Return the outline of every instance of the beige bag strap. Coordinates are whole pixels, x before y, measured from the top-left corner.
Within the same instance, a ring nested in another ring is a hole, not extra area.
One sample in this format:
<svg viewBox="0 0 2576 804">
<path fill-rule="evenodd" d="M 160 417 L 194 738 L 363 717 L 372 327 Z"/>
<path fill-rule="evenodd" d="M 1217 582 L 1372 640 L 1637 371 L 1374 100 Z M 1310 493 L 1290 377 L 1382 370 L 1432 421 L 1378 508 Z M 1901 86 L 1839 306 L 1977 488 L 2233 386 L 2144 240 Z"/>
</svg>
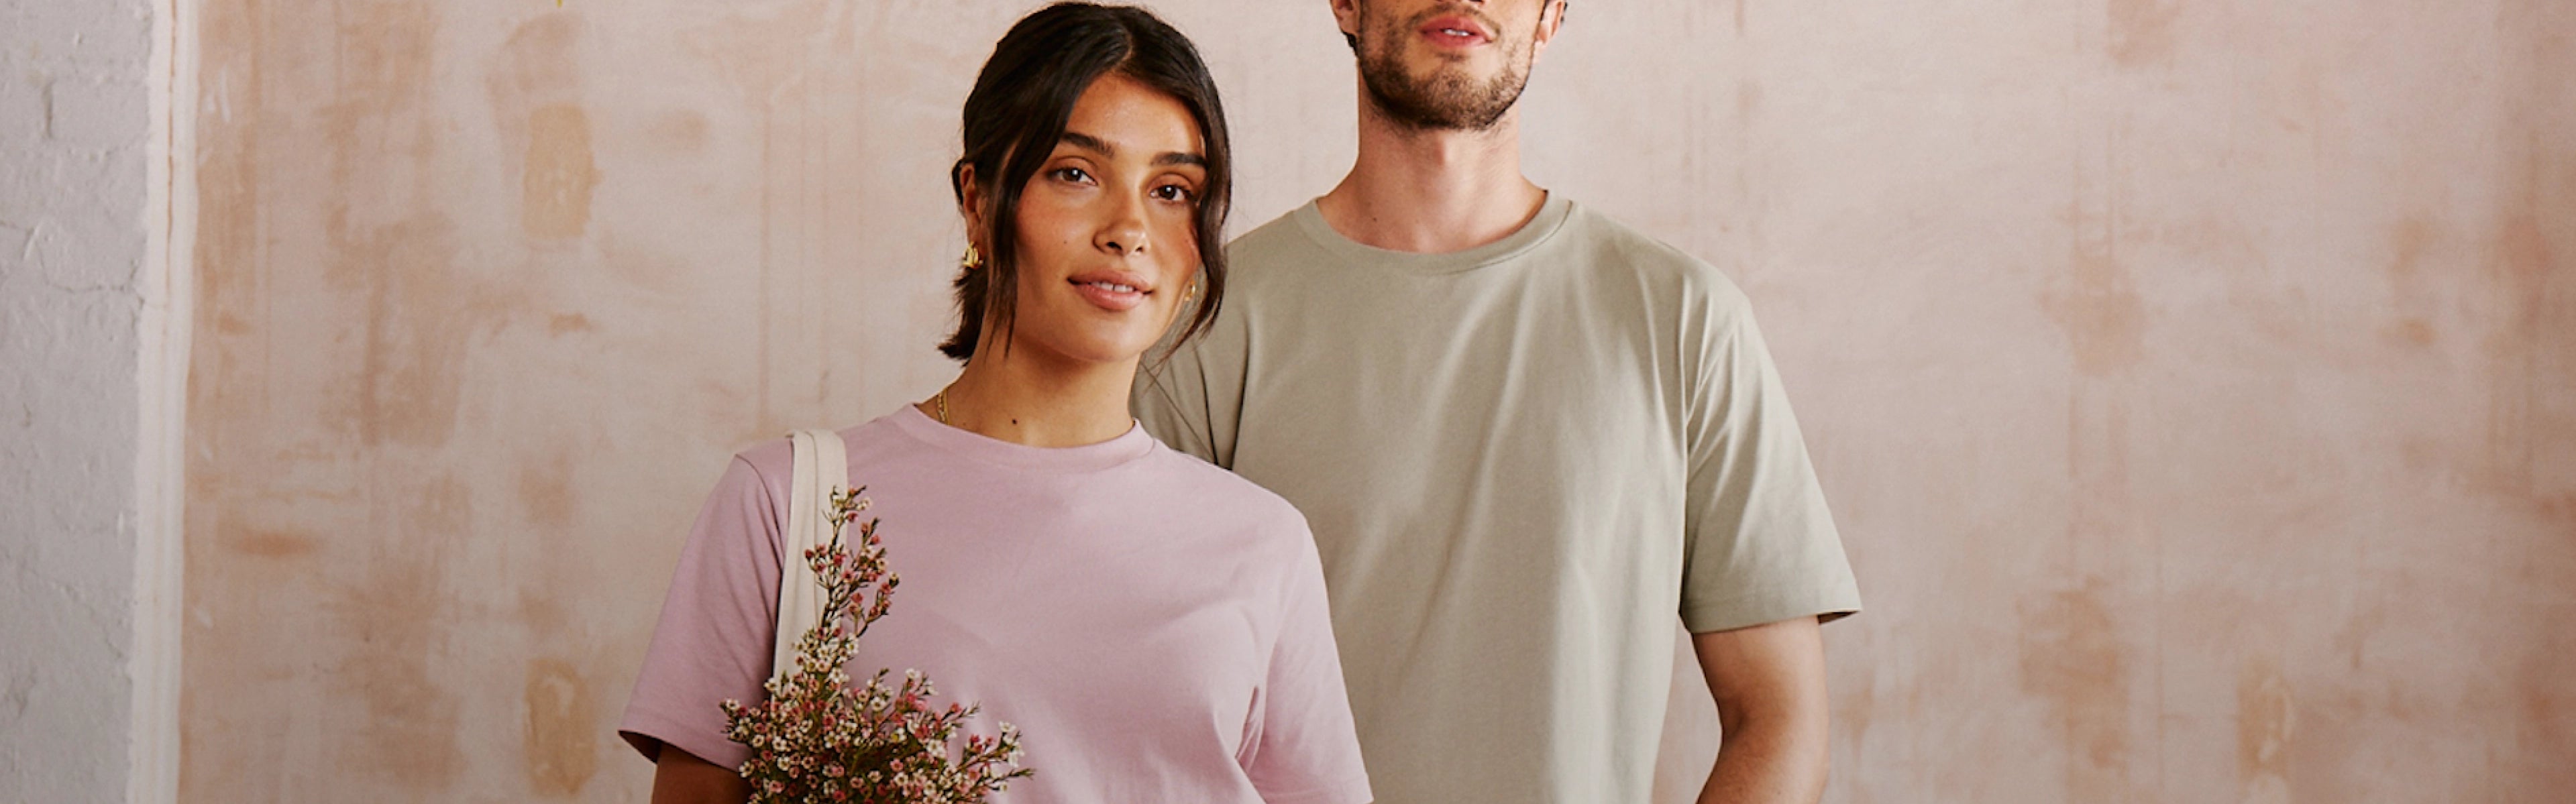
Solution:
<svg viewBox="0 0 2576 804">
<path fill-rule="evenodd" d="M 805 552 L 832 539 L 831 493 L 848 487 L 848 467 L 844 442 L 836 432 L 824 429 L 806 429 L 790 433 L 794 456 L 788 519 L 784 535 L 776 622 L 774 628 L 772 675 L 793 671 L 797 643 L 820 615 L 823 603 L 819 580 L 804 558 Z"/>
</svg>

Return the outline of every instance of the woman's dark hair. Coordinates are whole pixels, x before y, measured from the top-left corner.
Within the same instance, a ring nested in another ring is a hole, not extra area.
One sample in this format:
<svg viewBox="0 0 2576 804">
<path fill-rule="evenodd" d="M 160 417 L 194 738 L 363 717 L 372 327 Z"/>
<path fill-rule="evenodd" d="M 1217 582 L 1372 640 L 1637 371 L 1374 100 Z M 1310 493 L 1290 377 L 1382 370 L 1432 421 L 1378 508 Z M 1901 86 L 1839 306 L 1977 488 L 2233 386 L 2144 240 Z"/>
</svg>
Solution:
<svg viewBox="0 0 2576 804">
<path fill-rule="evenodd" d="M 983 198 L 987 237 L 984 267 L 962 270 L 953 284 L 960 312 L 959 328 L 939 349 L 962 363 L 975 353 L 985 317 L 992 316 L 1007 345 L 1015 308 L 1018 253 L 1016 218 L 1022 190 L 1052 153 L 1080 96 L 1100 77 L 1114 72 L 1176 99 L 1197 119 L 1207 178 L 1198 194 L 1193 232 L 1201 262 L 1202 299 L 1175 343 L 1201 332 L 1217 313 L 1225 286 L 1226 263 L 1220 237 L 1229 206 L 1231 171 L 1227 127 L 1214 81 L 1188 38 L 1141 8 L 1068 2 L 1048 6 L 1018 21 L 996 44 L 964 106 L 962 125 L 963 154 L 951 170 L 952 188 L 963 205 L 969 166 Z"/>
</svg>

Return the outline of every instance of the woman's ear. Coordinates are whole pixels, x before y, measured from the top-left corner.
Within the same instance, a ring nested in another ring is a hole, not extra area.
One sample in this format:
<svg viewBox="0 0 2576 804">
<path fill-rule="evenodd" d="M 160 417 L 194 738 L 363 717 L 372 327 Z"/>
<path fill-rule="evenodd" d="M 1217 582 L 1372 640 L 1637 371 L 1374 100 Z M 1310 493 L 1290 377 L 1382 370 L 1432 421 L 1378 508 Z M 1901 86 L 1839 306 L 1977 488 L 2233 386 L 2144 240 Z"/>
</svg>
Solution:
<svg viewBox="0 0 2576 804">
<path fill-rule="evenodd" d="M 981 249 L 983 244 L 989 242 L 985 235 L 986 229 L 986 198 L 971 164 L 959 165 L 956 175 L 959 184 L 960 212 L 966 223 L 968 245 Z"/>
</svg>

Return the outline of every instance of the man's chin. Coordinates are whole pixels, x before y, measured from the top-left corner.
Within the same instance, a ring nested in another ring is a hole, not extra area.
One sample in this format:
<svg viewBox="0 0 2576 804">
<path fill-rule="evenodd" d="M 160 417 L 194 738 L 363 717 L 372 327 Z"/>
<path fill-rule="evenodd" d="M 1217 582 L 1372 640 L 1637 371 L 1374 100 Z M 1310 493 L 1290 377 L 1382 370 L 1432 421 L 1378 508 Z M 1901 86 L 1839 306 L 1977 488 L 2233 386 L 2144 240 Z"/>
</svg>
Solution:
<svg viewBox="0 0 2576 804">
<path fill-rule="evenodd" d="M 1417 130 L 1477 131 L 1492 127 L 1516 103 L 1520 93 L 1512 90 L 1507 98 L 1499 98 L 1499 85 L 1507 81 L 1508 66 L 1480 56 L 1490 47 L 1469 53 L 1408 53 L 1391 64 L 1383 61 L 1360 64 L 1367 101 L 1400 125 Z M 1431 51 L 1428 45 L 1416 45 L 1417 50 Z M 1498 101 L 1502 108 L 1491 108 Z"/>
<path fill-rule="evenodd" d="M 1491 80 L 1493 73 L 1501 69 L 1500 65 L 1486 53 L 1492 48 L 1470 51 L 1437 48 L 1427 45 L 1416 45 L 1403 61 L 1406 77 L 1418 85 L 1440 80 L 1465 81 L 1470 82 Z"/>
</svg>

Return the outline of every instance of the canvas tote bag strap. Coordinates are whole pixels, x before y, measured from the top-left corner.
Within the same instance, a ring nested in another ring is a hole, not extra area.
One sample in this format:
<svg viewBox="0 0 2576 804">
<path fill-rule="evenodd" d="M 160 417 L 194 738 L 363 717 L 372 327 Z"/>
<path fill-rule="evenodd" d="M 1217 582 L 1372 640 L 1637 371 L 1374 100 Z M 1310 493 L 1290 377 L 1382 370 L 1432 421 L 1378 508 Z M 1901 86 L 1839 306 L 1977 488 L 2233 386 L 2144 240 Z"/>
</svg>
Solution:
<svg viewBox="0 0 2576 804">
<path fill-rule="evenodd" d="M 824 429 L 809 429 L 792 432 L 793 469 L 787 527 L 784 533 L 777 612 L 774 628 L 772 675 L 793 671 L 797 643 L 822 613 L 822 592 L 819 581 L 804 558 L 806 550 L 828 542 L 832 535 L 830 495 L 848 485 L 845 444 L 836 432 Z"/>
</svg>

